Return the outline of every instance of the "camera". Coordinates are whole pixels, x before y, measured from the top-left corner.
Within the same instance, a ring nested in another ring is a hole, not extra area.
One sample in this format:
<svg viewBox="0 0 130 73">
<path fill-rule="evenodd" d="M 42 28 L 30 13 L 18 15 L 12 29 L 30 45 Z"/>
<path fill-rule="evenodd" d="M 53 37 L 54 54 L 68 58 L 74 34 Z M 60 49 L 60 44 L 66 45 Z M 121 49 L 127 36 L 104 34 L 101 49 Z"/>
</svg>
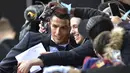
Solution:
<svg viewBox="0 0 130 73">
<path fill-rule="evenodd" d="M 43 13 L 44 7 L 43 5 L 32 5 L 28 7 L 27 7 L 25 11 L 24 12 L 24 18 L 29 21 L 38 20 L 40 15 Z"/>
</svg>

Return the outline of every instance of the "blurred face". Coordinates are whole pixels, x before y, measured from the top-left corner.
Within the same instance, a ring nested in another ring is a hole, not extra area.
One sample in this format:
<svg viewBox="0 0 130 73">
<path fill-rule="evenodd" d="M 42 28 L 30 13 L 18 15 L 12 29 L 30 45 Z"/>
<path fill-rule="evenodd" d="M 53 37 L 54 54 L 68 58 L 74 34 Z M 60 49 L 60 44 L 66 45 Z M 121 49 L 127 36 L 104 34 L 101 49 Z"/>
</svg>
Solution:
<svg viewBox="0 0 130 73">
<path fill-rule="evenodd" d="M 75 40 L 77 44 L 81 44 L 83 40 L 84 39 L 82 35 L 80 35 L 80 33 L 78 31 L 78 26 L 81 20 L 82 19 L 74 17 L 72 18 L 71 18 L 70 22 L 71 28 L 71 32 L 70 32 L 74 37 Z"/>
<path fill-rule="evenodd" d="M 69 20 L 67 19 L 61 19 L 55 16 L 53 16 L 50 22 L 51 32 L 51 37 L 56 44 L 64 44 L 68 43 L 69 38 L 70 34 L 70 27 Z"/>
<path fill-rule="evenodd" d="M 130 5 L 130 0 L 120 0 L 120 1 L 129 5 Z"/>
</svg>

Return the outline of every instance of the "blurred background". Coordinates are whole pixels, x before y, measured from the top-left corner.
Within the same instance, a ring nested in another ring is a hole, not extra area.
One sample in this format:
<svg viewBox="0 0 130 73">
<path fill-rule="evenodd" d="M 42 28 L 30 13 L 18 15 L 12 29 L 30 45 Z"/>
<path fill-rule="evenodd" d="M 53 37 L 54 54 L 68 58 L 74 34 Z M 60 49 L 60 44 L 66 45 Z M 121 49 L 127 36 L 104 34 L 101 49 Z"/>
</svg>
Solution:
<svg viewBox="0 0 130 73">
<path fill-rule="evenodd" d="M 52 1 L 50 0 L 0 0 L 0 12 L 1 16 L 3 16 L 9 18 L 10 21 L 14 28 L 17 32 L 18 34 L 21 29 L 22 24 L 23 25 L 25 21 L 24 16 L 24 11 L 26 8 L 26 7 L 30 5 L 35 4 L 35 1 L 44 1 L 42 2 L 47 3 L 48 1 Z M 61 1 L 69 4 L 70 2 L 72 5 L 72 7 L 88 7 L 97 8 L 97 6 L 104 0 L 61 0 Z"/>
</svg>

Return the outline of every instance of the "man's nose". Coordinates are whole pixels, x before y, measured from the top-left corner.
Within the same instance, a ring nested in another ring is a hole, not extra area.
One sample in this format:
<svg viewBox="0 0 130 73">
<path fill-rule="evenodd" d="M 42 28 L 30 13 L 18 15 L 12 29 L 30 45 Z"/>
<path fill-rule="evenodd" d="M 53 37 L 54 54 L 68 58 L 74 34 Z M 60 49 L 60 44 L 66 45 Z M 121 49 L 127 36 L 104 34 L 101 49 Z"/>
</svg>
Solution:
<svg viewBox="0 0 130 73">
<path fill-rule="evenodd" d="M 74 33 L 74 29 L 72 28 L 71 27 L 70 34 L 73 34 Z"/>
<path fill-rule="evenodd" d="M 60 32 L 60 28 L 57 28 L 56 31 L 57 36 L 59 33 L 60 35 L 61 30 Z"/>
</svg>

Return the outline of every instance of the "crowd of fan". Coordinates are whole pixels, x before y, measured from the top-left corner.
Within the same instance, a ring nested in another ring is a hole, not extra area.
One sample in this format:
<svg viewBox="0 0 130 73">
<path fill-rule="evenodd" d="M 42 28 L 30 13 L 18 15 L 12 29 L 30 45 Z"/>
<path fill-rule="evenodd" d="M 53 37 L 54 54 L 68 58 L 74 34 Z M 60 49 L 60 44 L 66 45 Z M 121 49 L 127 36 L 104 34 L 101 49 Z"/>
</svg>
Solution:
<svg viewBox="0 0 130 73">
<path fill-rule="evenodd" d="M 39 26 L 38 32 L 35 32 L 31 30 L 35 30 L 32 25 L 32 23 L 36 21 L 34 19 L 30 24 L 29 23 L 26 27 L 24 26 L 21 31 L 18 39 L 18 37 L 16 33 L 13 29 L 8 19 L 7 19 L 3 17 L 0 18 L 0 47 L 1 51 L 0 56 L 0 73 L 24 73 L 33 72 L 30 70 L 32 66 L 37 66 L 37 65 L 41 67 L 41 70 L 36 70 L 36 73 L 111 73 L 109 72 L 116 73 L 128 73 L 130 72 L 129 68 L 130 62 L 130 49 L 129 51 L 130 45 L 130 24 L 129 13 L 123 20 L 122 18 L 130 9 L 130 0 L 120 0 L 118 1 L 110 1 L 99 5 L 98 9 L 88 8 L 90 7 L 83 7 L 85 8 L 80 7 L 70 8 L 63 5 L 64 6 L 59 6 L 57 2 L 50 2 L 45 6 L 48 6 L 46 12 L 41 17 L 48 16 L 45 18 L 49 21 L 47 21 L 44 19 L 40 19 L 39 23 L 34 23 Z M 38 44 L 41 42 L 47 52 L 41 52 L 39 57 L 27 60 L 19 61 L 16 60 L 16 56 L 34 46 Z M 112 11 L 105 9 L 108 9 L 108 3 L 114 3 L 118 5 L 120 10 L 120 15 L 121 13 L 122 17 L 117 16 L 113 16 L 109 13 Z M 54 10 L 52 11 L 48 11 L 52 9 Z M 46 24 L 48 25 L 46 26 L 42 26 Z M 36 22 L 38 18 L 37 17 Z"/>
</svg>

